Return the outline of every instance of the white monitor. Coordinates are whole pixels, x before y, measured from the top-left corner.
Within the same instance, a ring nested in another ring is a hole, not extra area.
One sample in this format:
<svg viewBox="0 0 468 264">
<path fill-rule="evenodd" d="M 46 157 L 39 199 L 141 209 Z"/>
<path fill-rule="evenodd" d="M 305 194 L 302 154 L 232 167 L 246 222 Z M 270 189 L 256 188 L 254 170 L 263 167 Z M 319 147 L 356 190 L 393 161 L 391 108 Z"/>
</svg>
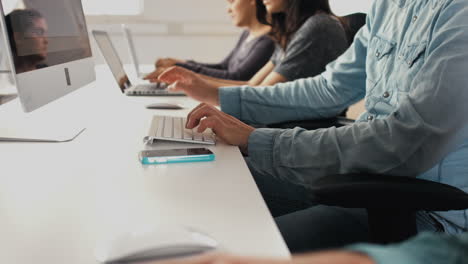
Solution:
<svg viewBox="0 0 468 264">
<path fill-rule="evenodd" d="M 95 80 L 94 62 L 92 56 L 88 32 L 82 7 L 81 0 L 23 0 L 21 9 L 10 10 L 5 14 L 4 7 L 8 0 L 0 0 L 0 22 L 3 38 L 6 46 L 5 50 L 22 107 L 25 112 L 31 112 L 57 99 L 66 95 Z M 83 126 L 54 122 L 38 125 L 33 122 L 18 120 L 5 126 L 2 122 L 0 129 L 0 141 L 53 142 L 62 142 L 72 140 L 84 130 Z"/>
<path fill-rule="evenodd" d="M 82 7 L 81 0 L 55 0 L 23 1 L 25 8 L 17 9 L 5 14 L 3 10 L 3 0 L 1 0 L 2 6 L 0 20 L 4 37 L 7 42 L 7 52 L 21 103 L 25 112 L 30 112 L 63 96 L 70 93 L 95 80 L 94 62 L 92 56 L 88 33 Z"/>
</svg>

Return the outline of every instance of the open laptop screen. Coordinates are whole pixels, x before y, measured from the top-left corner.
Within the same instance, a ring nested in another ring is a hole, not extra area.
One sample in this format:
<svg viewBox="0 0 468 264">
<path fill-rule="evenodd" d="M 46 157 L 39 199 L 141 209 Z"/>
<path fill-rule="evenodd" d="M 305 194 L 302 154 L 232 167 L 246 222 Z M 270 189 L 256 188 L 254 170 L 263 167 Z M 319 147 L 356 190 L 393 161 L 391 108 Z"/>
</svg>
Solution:
<svg viewBox="0 0 468 264">
<path fill-rule="evenodd" d="M 94 30 L 92 33 L 106 61 L 122 92 L 131 87 L 131 83 L 125 71 L 122 63 L 113 45 L 107 32 Z"/>
</svg>

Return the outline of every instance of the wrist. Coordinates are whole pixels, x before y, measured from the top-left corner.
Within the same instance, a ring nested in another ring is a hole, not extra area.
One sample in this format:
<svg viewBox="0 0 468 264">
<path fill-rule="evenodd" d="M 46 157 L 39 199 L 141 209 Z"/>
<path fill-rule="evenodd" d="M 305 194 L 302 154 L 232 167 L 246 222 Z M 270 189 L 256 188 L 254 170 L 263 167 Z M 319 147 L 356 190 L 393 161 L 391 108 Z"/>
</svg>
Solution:
<svg viewBox="0 0 468 264">
<path fill-rule="evenodd" d="M 248 155 L 248 154 L 249 148 L 248 150 L 249 143 L 249 139 L 252 134 L 255 130 L 255 128 L 248 126 L 246 132 L 243 142 L 239 147 L 242 153 L 246 155 Z"/>
<path fill-rule="evenodd" d="M 218 106 L 220 106 L 219 89 L 219 87 L 213 86 L 212 91 L 213 89 L 213 105 Z"/>
<path fill-rule="evenodd" d="M 318 253 L 314 253 L 299 255 L 294 256 L 295 264 L 299 264 L 318 263 L 323 264 L 327 263 L 342 264 L 376 264 L 370 257 L 364 254 L 357 252 L 347 251 L 343 251 L 327 251 Z"/>
<path fill-rule="evenodd" d="M 348 264 L 376 264 L 374 260 L 368 255 L 364 253 L 360 252 L 352 251 L 345 251 L 341 253 L 343 257 L 343 259 L 348 259 Z"/>
<path fill-rule="evenodd" d="M 350 260 L 352 260 L 348 263 L 353 264 L 376 264 L 373 259 L 369 256 L 363 253 L 359 252 L 345 252 L 347 253 L 343 253 L 348 255 Z"/>
</svg>

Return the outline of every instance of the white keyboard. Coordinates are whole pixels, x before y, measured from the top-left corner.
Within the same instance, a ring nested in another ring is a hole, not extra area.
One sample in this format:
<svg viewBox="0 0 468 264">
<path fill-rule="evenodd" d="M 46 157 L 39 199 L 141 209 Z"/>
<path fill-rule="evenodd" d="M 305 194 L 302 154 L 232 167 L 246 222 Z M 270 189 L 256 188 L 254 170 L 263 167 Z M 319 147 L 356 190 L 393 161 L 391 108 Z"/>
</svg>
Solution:
<svg viewBox="0 0 468 264">
<path fill-rule="evenodd" d="M 179 117 L 161 116 L 154 116 L 151 125 L 148 136 L 148 140 L 162 140 L 171 141 L 214 145 L 216 141 L 215 135 L 213 133 L 209 128 L 205 132 L 201 133 L 196 132 L 196 128 L 194 129 L 186 129 L 185 126 L 186 122 L 186 118 Z"/>
</svg>

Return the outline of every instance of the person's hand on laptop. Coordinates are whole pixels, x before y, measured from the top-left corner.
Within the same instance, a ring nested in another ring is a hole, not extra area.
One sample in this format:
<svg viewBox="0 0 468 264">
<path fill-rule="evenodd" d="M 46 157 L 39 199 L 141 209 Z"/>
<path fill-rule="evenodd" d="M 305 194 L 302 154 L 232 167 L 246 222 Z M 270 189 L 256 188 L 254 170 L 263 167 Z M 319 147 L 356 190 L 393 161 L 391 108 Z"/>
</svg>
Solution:
<svg viewBox="0 0 468 264">
<path fill-rule="evenodd" d="M 158 67 L 157 69 L 152 72 L 146 75 L 143 79 L 152 82 L 152 83 L 159 82 L 158 78 L 162 73 L 168 69 L 169 68 L 163 67 Z"/>
<path fill-rule="evenodd" d="M 176 63 L 185 63 L 186 61 L 173 58 L 160 58 L 162 59 L 158 59 L 155 63 L 155 67 L 158 68 L 166 68 L 170 67 L 175 66 Z"/>
<path fill-rule="evenodd" d="M 219 105 L 218 87 L 214 85 L 203 79 L 195 73 L 189 70 L 179 67 L 175 66 L 168 69 L 159 76 L 158 80 L 170 84 L 169 89 L 170 91 L 185 92 L 189 96 L 201 102 L 213 105 Z"/>
<path fill-rule="evenodd" d="M 186 63 L 184 62 L 186 61 L 177 59 L 171 58 L 160 58 L 162 59 L 158 59 L 155 63 L 155 70 L 151 73 L 144 77 L 143 79 L 147 80 L 151 82 L 158 82 L 158 77 L 166 70 L 171 67 L 176 65 L 176 63 Z"/>
<path fill-rule="evenodd" d="M 330 251 L 328 252 L 307 254 L 301 255 L 296 255 L 291 259 L 270 258 L 248 257 L 233 256 L 221 253 L 207 254 L 188 258 L 184 258 L 152 262 L 146 262 L 142 264 L 376 264 L 373 260 L 364 254 L 342 251 Z"/>
<path fill-rule="evenodd" d="M 218 137 L 228 144 L 236 146 L 239 146 L 243 153 L 247 153 L 248 141 L 250 134 L 256 129 L 250 126 L 210 105 L 203 103 L 192 110 L 187 117 L 186 129 L 192 129 L 196 128 L 197 132 L 202 133 L 209 127 L 216 135 Z"/>
</svg>

